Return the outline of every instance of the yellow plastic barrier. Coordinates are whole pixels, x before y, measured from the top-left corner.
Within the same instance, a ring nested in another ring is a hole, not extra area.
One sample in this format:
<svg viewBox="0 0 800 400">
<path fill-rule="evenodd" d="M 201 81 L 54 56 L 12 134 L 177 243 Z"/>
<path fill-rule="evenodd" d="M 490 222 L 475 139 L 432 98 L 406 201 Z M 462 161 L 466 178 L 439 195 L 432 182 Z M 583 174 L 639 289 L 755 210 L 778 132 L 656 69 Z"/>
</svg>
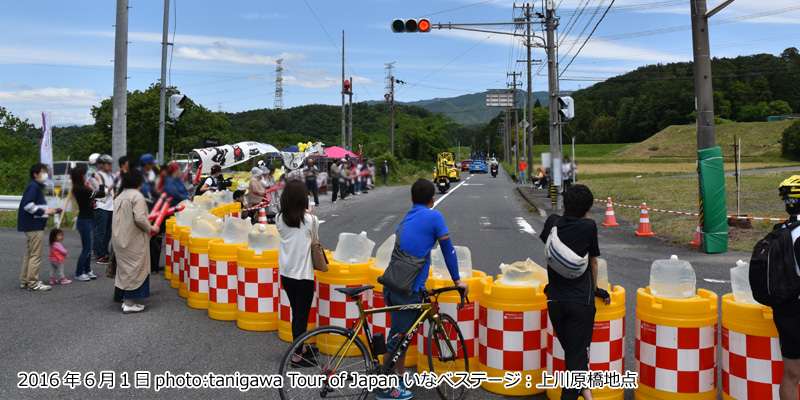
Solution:
<svg viewBox="0 0 800 400">
<path fill-rule="evenodd" d="M 479 360 L 477 364 L 470 363 L 470 369 L 474 371 L 485 371 L 489 377 L 504 377 L 507 371 L 520 371 L 524 377 L 521 383 L 511 388 L 504 388 L 504 383 L 483 382 L 482 387 L 486 390 L 498 394 L 514 396 L 529 396 L 545 391 L 535 387 L 541 381 L 542 373 L 545 369 L 545 358 L 547 315 L 547 299 L 543 292 L 544 284 L 540 287 L 509 286 L 497 283 L 490 275 L 480 279 L 479 331 Z M 478 293 L 470 291 L 471 300 Z"/>
<path fill-rule="evenodd" d="M 478 351 L 478 334 L 479 308 L 481 296 L 481 279 L 486 277 L 486 273 L 474 269 L 472 277 L 461 280 L 468 283 L 470 303 L 465 305 L 461 310 L 456 310 L 461 301 L 458 291 L 443 292 L 439 297 L 439 310 L 443 313 L 449 314 L 457 322 L 465 341 L 471 370 L 477 370 L 479 362 Z M 424 323 L 417 341 L 417 368 L 419 372 L 430 371 L 427 354 L 429 323 Z M 438 279 L 431 276 L 426 281 L 425 288 L 429 290 L 439 288 L 453 286 L 453 282 L 450 278 L 444 279 Z M 434 364 L 434 368 L 437 373 L 444 371 L 446 367 Z"/>
<path fill-rule="evenodd" d="M 173 243 L 172 234 L 173 228 L 176 223 L 175 217 L 168 219 L 165 223 L 165 279 L 170 280 L 172 279 L 172 247 Z"/>
<path fill-rule="evenodd" d="M 596 313 L 589 359 L 589 371 L 618 371 L 622 376 L 625 372 L 624 358 L 625 354 L 625 289 L 616 285 L 611 293 L 611 305 L 605 305 L 599 298 L 595 298 Z M 563 350 L 553 332 L 552 326 L 548 318 L 547 335 L 547 366 L 548 372 L 551 376 L 554 370 L 559 371 L 565 371 Z M 592 389 L 592 396 L 597 400 L 620 400 L 624 399 L 623 389 L 605 387 L 601 389 Z M 552 400 L 558 400 L 561 396 L 561 388 L 547 390 L 547 397 Z"/>
<path fill-rule="evenodd" d="M 705 289 L 697 289 L 697 295 L 691 298 L 683 299 L 665 298 L 654 296 L 648 287 L 637 289 L 636 330 L 636 360 L 639 382 L 634 394 L 634 399 L 651 400 L 661 399 L 668 400 L 709 400 L 717 398 L 717 388 L 716 384 L 717 368 L 716 356 L 717 350 L 718 295 Z"/>
<path fill-rule="evenodd" d="M 188 298 L 188 283 L 189 261 L 189 236 L 191 231 L 191 227 L 181 227 L 177 226 L 174 228 L 180 230 L 180 239 L 179 246 L 181 255 L 180 260 L 179 296 L 183 298 Z"/>
<path fill-rule="evenodd" d="M 235 321 L 237 317 L 237 307 L 238 273 L 237 269 L 238 249 L 247 245 L 241 244 L 226 244 L 220 239 L 214 239 L 209 244 L 209 273 L 208 312 L 209 318 L 222 321 Z"/>
<path fill-rule="evenodd" d="M 181 269 L 182 255 L 180 245 L 182 234 L 182 227 L 178 226 L 176 219 L 173 218 L 172 237 L 172 255 L 171 259 L 172 263 L 172 271 L 170 287 L 174 289 L 179 289 L 182 271 Z"/>
<path fill-rule="evenodd" d="M 241 218 L 241 203 L 232 203 L 228 205 L 227 215 L 233 215 L 234 218 Z"/>
<path fill-rule="evenodd" d="M 783 374 L 783 366 L 777 330 L 773 320 L 773 311 L 770 307 L 735 302 L 733 294 L 727 294 L 722 297 L 721 305 L 722 347 L 722 398 L 726 400 L 743 399 L 777 399 L 777 389 Z"/>
<path fill-rule="evenodd" d="M 238 248 L 237 261 L 238 290 L 237 295 L 238 299 L 237 306 L 237 326 L 242 329 L 252 331 L 273 331 L 278 329 L 278 304 L 279 284 L 278 261 L 278 250 L 264 250 L 260 256 L 253 250 L 243 246 Z"/>
<path fill-rule="evenodd" d="M 376 280 L 384 274 L 384 270 L 377 268 L 374 263 L 369 266 L 368 274 L 369 284 L 375 287 L 364 295 L 369 301 L 369 309 L 386 307 L 383 295 L 383 286 Z M 389 332 L 391 319 L 389 313 L 381 313 L 368 316 L 368 321 L 370 328 L 371 334 L 383 333 L 385 340 L 389 341 Z M 405 367 L 413 367 L 417 366 L 418 355 L 417 354 L 417 338 L 412 340 L 411 344 L 406 351 L 405 363 Z M 416 334 L 421 335 L 421 328 Z M 382 355 L 378 357 L 383 362 Z"/>
<path fill-rule="evenodd" d="M 208 309 L 209 275 L 209 244 L 214 238 L 205 238 L 189 237 L 189 263 L 187 305 L 192 308 L 199 309 Z"/>
<path fill-rule="evenodd" d="M 348 328 L 359 318 L 357 303 L 335 289 L 340 288 L 365 286 L 368 282 L 368 270 L 374 259 L 366 263 L 354 264 L 341 263 L 330 258 L 327 272 L 318 272 L 316 288 L 317 298 L 317 326 L 325 326 L 330 325 Z M 331 355 L 335 350 L 318 341 L 317 346 L 322 353 Z M 351 356 L 359 355 L 360 351 L 354 346 L 347 355 Z M 363 333 L 358 336 L 366 342 L 366 338 Z"/>
<path fill-rule="evenodd" d="M 290 303 L 281 282 L 280 287 L 279 316 L 278 327 L 279 339 L 291 343 L 293 342 L 293 336 L 291 318 L 292 320 Z M 307 330 L 310 330 L 316 327 L 317 309 L 317 294 L 315 289 L 314 297 L 309 314 L 307 326 Z M 316 287 L 318 271 L 315 270 L 315 287 Z M 312 338 L 309 342 L 315 344 L 316 338 Z"/>
</svg>

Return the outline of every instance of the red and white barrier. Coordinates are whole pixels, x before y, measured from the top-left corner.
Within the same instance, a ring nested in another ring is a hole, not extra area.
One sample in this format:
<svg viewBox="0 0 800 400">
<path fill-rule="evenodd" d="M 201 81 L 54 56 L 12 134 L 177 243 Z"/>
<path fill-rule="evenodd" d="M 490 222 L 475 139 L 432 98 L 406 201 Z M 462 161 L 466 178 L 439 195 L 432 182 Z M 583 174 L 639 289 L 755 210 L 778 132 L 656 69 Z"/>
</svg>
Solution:
<svg viewBox="0 0 800 400">
<path fill-rule="evenodd" d="M 521 311 L 506 311 L 490 309 L 480 306 L 479 331 L 479 356 L 481 364 L 493 369 L 509 371 L 532 371 L 545 368 L 546 358 L 547 336 L 546 332 L 547 322 L 547 310 Z"/>
<path fill-rule="evenodd" d="M 237 304 L 238 300 L 237 296 L 238 282 L 237 261 L 219 261 L 211 260 L 209 263 L 209 277 L 208 281 L 209 301 L 221 304 Z"/>
<path fill-rule="evenodd" d="M 731 216 L 727 216 L 728 219 L 749 220 L 770 221 L 783 222 L 787 220 L 786 218 L 767 218 L 757 217 L 735 216 Z M 680 215 L 699 216 L 699 213 L 683 212 L 678 211 L 666 210 L 655 208 L 647 208 L 651 211 L 672 214 Z M 641 206 L 633 205 L 628 205 L 612 202 L 614 206 L 625 208 L 641 208 Z M 595 202 L 599 202 L 606 203 L 607 200 L 598 199 L 594 199 Z"/>
<path fill-rule="evenodd" d="M 267 313 L 278 312 L 279 278 L 278 268 L 246 268 L 239 265 L 237 268 L 238 290 L 237 295 L 238 310 L 251 313 Z"/>
</svg>

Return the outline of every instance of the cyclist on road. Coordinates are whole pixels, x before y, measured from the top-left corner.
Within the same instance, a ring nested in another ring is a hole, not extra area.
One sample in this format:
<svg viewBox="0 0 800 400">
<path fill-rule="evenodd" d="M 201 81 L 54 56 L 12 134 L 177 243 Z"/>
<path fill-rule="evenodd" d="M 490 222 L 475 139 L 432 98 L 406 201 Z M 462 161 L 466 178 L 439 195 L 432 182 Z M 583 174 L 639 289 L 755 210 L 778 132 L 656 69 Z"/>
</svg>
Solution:
<svg viewBox="0 0 800 400">
<path fill-rule="evenodd" d="M 412 294 L 408 296 L 393 292 L 384 285 L 384 298 L 387 307 L 422 303 L 424 298 L 425 282 L 429 274 L 430 262 L 429 256 L 437 241 L 441 247 L 448 270 L 456 286 L 463 289 L 466 297 L 468 290 L 468 284 L 460 279 L 456 253 L 450 238 L 450 234 L 443 217 L 439 211 L 433 210 L 435 187 L 432 182 L 421 178 L 412 185 L 411 192 L 413 206 L 403 219 L 400 248 L 413 256 L 427 259 L 414 284 Z M 395 349 L 411 326 L 419 317 L 421 311 L 415 310 L 391 311 L 391 323 L 384 363 L 388 364 Z M 401 386 L 385 395 L 378 394 L 376 399 L 413 399 L 413 393 L 405 388 L 401 382 Z M 405 374 L 405 353 L 396 362 L 394 368 L 401 375 Z M 402 227 L 398 226 L 398 232 Z"/>
</svg>

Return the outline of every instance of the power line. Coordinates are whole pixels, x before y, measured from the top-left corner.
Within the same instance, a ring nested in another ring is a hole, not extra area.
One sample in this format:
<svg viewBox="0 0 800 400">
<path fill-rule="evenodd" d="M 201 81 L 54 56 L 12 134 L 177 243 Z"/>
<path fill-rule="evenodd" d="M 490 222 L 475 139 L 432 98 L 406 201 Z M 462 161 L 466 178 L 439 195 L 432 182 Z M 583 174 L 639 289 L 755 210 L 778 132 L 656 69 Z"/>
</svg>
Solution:
<svg viewBox="0 0 800 400">
<path fill-rule="evenodd" d="M 173 0 L 173 15 L 174 13 L 173 21 L 173 25 L 172 46 L 170 52 L 169 68 L 168 71 L 169 73 L 168 78 L 169 86 L 171 86 L 171 73 L 174 49 L 177 21 L 177 0 Z"/>
<path fill-rule="evenodd" d="M 565 54 L 563 58 L 558 60 L 560 65 L 565 58 L 569 56 L 569 54 L 588 28 L 591 24 L 594 19 L 605 2 L 605 0 L 600 0 L 598 5 L 584 27 L 583 28 L 580 33 L 576 38 L 570 45 L 570 46 L 564 54 Z M 592 32 L 596 29 L 597 25 L 596 25 Z"/>
<path fill-rule="evenodd" d="M 416 18 L 422 18 L 440 14 L 452 11 L 461 9 L 478 5 L 492 2 L 497 0 L 485 0 L 483 1 L 452 8 L 445 10 L 427 14 Z"/>
<path fill-rule="evenodd" d="M 564 67 L 562 71 L 559 75 L 559 77 L 563 75 L 584 47 L 590 39 L 613 5 L 616 0 L 612 0 L 606 10 L 597 23 L 578 50 L 573 56 L 569 62 L 566 67 Z"/>
</svg>

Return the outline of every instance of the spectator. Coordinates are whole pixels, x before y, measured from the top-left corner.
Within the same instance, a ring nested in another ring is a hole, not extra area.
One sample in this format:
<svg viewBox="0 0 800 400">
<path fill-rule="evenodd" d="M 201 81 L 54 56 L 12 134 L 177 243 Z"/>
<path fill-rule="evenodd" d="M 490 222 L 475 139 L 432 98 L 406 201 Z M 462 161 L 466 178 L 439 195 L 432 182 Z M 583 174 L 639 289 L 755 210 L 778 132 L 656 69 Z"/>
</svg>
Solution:
<svg viewBox="0 0 800 400">
<path fill-rule="evenodd" d="M 382 183 L 385 187 L 387 184 L 387 179 L 389 171 L 388 162 L 388 160 L 384 160 L 384 166 L 383 164 L 381 171 L 382 179 Z"/>
<path fill-rule="evenodd" d="M 361 192 L 365 194 L 368 193 L 368 185 L 370 173 L 369 165 L 367 160 L 361 164 L 360 172 L 362 175 L 360 179 L 361 183 Z"/>
<path fill-rule="evenodd" d="M 236 189 L 233 194 L 233 199 L 235 203 L 239 203 L 241 206 L 242 211 L 240 213 L 240 217 L 241 219 L 245 219 L 249 216 L 249 212 L 244 210 L 246 208 L 245 197 L 245 191 Z"/>
<path fill-rule="evenodd" d="M 279 268 L 281 281 L 290 303 L 292 315 L 292 333 L 294 338 L 300 337 L 307 329 L 307 323 L 314 295 L 314 270 L 312 262 L 310 248 L 311 244 L 312 224 L 318 228 L 318 220 L 311 215 L 311 210 L 308 206 L 309 198 L 308 188 L 299 181 L 292 180 L 287 183 L 280 198 L 281 212 L 276 219 L 277 228 L 280 234 L 279 259 Z M 298 348 L 303 351 L 295 354 L 292 358 L 292 367 L 310 367 L 315 365 L 310 359 L 314 357 L 314 352 L 308 345 Z"/>
<path fill-rule="evenodd" d="M 519 168 L 520 178 L 518 183 L 523 184 L 526 182 L 526 173 L 528 166 L 528 165 L 524 158 L 523 157 L 519 163 Z"/>
<path fill-rule="evenodd" d="M 275 222 L 275 217 L 279 210 L 279 201 L 282 191 L 280 189 L 273 192 L 269 193 L 269 205 L 266 209 L 266 213 L 268 222 L 274 224 Z M 268 174 L 264 177 L 264 181 L 266 184 L 266 188 L 269 189 L 279 184 L 275 178 L 275 174 L 276 168 L 272 165 L 267 166 Z"/>
<path fill-rule="evenodd" d="M 546 186 L 547 184 L 547 177 L 545 173 L 541 168 L 537 168 L 537 175 L 532 179 L 533 187 L 536 188 L 541 188 Z"/>
<path fill-rule="evenodd" d="M 336 202 L 339 190 L 339 184 L 340 170 L 338 164 L 338 160 L 333 162 L 330 168 L 330 179 L 332 183 L 332 203 Z"/>
<path fill-rule="evenodd" d="M 375 179 L 377 175 L 377 173 L 376 168 L 373 162 L 370 158 L 369 163 L 369 168 L 370 172 L 369 181 L 369 185 L 370 189 L 374 189 L 375 187 Z"/>
<path fill-rule="evenodd" d="M 260 204 L 263 200 L 265 193 L 264 187 L 261 182 L 262 172 L 260 168 L 254 167 L 251 171 L 251 176 L 248 187 L 249 193 L 249 203 L 253 206 Z"/>
<path fill-rule="evenodd" d="M 90 179 L 87 174 L 87 167 L 79 166 L 74 168 L 71 173 L 72 191 L 74 197 L 78 205 L 78 214 L 76 224 L 77 229 L 80 235 L 82 250 L 77 261 L 75 276 L 75 281 L 89 281 L 94 274 L 91 268 L 91 256 L 93 245 L 93 228 L 96 212 L 94 208 L 94 201 L 97 194 L 106 192 L 106 187 L 101 184 L 96 192 L 89 183 Z"/>
<path fill-rule="evenodd" d="M 112 163 L 112 158 L 107 155 L 101 155 L 97 160 L 97 173 L 94 177 L 97 182 L 97 187 L 104 187 L 104 190 L 98 189 L 95 196 L 94 223 L 94 248 L 97 259 L 97 263 L 103 265 L 108 265 L 110 261 L 109 245 L 112 232 L 111 227 L 114 197 L 113 193 L 114 189 L 114 180 L 111 173 Z M 87 274 L 92 280 L 98 277 L 90 270 Z"/>
<path fill-rule="evenodd" d="M 18 211 L 18 231 L 25 233 L 27 239 L 26 250 L 21 271 L 20 288 L 35 291 L 45 291 L 50 290 L 51 286 L 45 284 L 38 280 L 39 272 L 42 260 L 42 245 L 44 230 L 48 218 L 61 210 L 54 208 L 48 208 L 43 192 L 43 184 L 48 180 L 47 165 L 38 163 L 32 165 L 29 171 L 31 181 L 26 187 L 21 200 Z"/>
<path fill-rule="evenodd" d="M 600 297 L 606 304 L 610 304 L 610 295 L 605 289 L 597 287 L 597 259 L 600 255 L 596 224 L 594 220 L 587 218 L 593 203 L 593 194 L 585 185 L 576 185 L 568 190 L 564 197 L 564 216 L 552 215 L 547 219 L 539 239 L 546 243 L 550 234 L 556 234 L 562 243 L 582 258 L 588 256 L 588 261 L 591 268 L 587 268 L 581 276 L 571 279 L 562 276 L 548 265 L 547 269 L 549 282 L 545 290 L 547 297 L 548 310 L 554 331 L 564 349 L 565 371 L 588 371 L 588 357 L 593 331 L 596 310 L 594 297 Z M 561 400 L 574 400 L 581 396 L 587 399 L 592 399 L 591 390 L 585 386 L 581 388 L 563 389 Z M 557 230 L 551 233 L 556 226 Z"/>
<path fill-rule="evenodd" d="M 356 163 L 351 159 L 348 164 L 348 193 L 352 195 L 357 195 L 356 186 L 355 182 L 357 173 Z"/>
<path fill-rule="evenodd" d="M 348 192 L 347 188 L 348 178 L 349 173 L 347 166 L 346 161 L 341 159 L 338 161 L 339 179 L 339 184 L 340 196 L 341 200 L 346 200 Z"/>
<path fill-rule="evenodd" d="M 144 305 L 134 303 L 134 300 L 149 297 L 149 284 L 150 258 L 147 254 L 151 233 L 155 234 L 159 232 L 159 227 L 150 225 L 148 218 L 148 211 L 144 197 L 141 193 L 145 178 L 142 172 L 138 170 L 134 170 L 123 175 L 122 192 L 117 199 L 114 209 L 112 244 L 115 249 L 117 268 L 115 280 L 115 287 L 121 290 L 123 301 L 122 310 L 124 314 L 140 312 L 144 310 Z"/>
<path fill-rule="evenodd" d="M 309 157 L 306 164 L 302 170 L 306 185 L 310 193 L 313 194 L 315 206 L 319 206 L 318 188 L 317 181 L 317 177 L 319 174 L 319 169 L 314 163 L 313 159 Z"/>
<path fill-rule="evenodd" d="M 167 196 L 172 198 L 170 206 L 174 206 L 178 204 L 182 201 L 188 199 L 188 193 L 180 177 L 181 175 L 180 166 L 175 162 L 170 162 L 167 167 L 167 175 L 163 186 L 164 190 L 167 194 Z"/>
<path fill-rule="evenodd" d="M 147 153 L 140 157 L 139 164 L 140 162 L 140 169 L 143 173 L 143 184 L 140 190 L 147 203 L 148 209 L 150 209 L 154 206 L 155 200 L 152 195 L 153 187 L 153 182 L 155 181 L 156 175 L 154 170 L 155 166 L 155 159 L 151 154 Z"/>
<path fill-rule="evenodd" d="M 568 155 L 563 158 L 562 169 L 563 189 L 564 193 L 570 186 L 573 180 L 573 166 Z"/>
<path fill-rule="evenodd" d="M 195 195 L 201 195 L 210 190 L 218 190 L 218 179 L 221 173 L 221 167 L 219 164 L 215 164 L 210 171 L 210 176 L 207 177 L 204 182 L 200 187 Z"/>
<path fill-rule="evenodd" d="M 356 162 L 353 168 L 354 174 L 354 186 L 355 184 L 354 193 L 357 194 L 361 194 L 361 187 L 363 176 L 361 176 L 362 170 L 362 162 L 360 161 Z"/>
<path fill-rule="evenodd" d="M 425 259 L 424 264 L 414 283 L 413 291 L 409 297 L 392 291 L 385 285 L 383 290 L 384 298 L 387 307 L 399 306 L 422 303 L 424 298 L 425 282 L 429 274 L 430 262 L 429 256 L 434 246 L 439 243 L 443 252 L 447 268 L 455 285 L 463 289 L 467 296 L 469 285 L 460 279 L 456 254 L 450 238 L 450 234 L 443 217 L 439 211 L 432 210 L 436 188 L 431 181 L 421 178 L 412 185 L 411 194 L 413 205 L 411 210 L 407 213 L 395 232 L 400 239 L 399 248 L 413 256 Z M 392 354 L 406 332 L 421 314 L 419 310 L 390 311 L 391 323 L 387 346 L 387 352 L 384 356 L 384 363 L 388 365 Z M 409 399 L 413 397 L 412 393 L 401 386 L 387 395 L 378 394 L 377 399 Z M 395 370 L 401 375 L 405 374 L 405 353 L 395 363 Z"/>
<path fill-rule="evenodd" d="M 66 261 L 68 253 L 61 243 L 63 239 L 63 231 L 59 229 L 52 229 L 49 236 L 50 250 L 49 260 L 51 267 L 51 273 L 49 283 L 51 286 L 57 283 L 64 284 L 69 284 L 73 282 L 66 278 L 64 274 L 63 265 Z"/>
<path fill-rule="evenodd" d="M 118 159 L 119 170 L 114 176 L 114 186 L 119 188 L 121 180 L 121 175 L 128 172 L 131 166 L 131 158 L 127 156 L 123 156 Z M 116 197 L 116 192 L 115 195 Z"/>
</svg>

